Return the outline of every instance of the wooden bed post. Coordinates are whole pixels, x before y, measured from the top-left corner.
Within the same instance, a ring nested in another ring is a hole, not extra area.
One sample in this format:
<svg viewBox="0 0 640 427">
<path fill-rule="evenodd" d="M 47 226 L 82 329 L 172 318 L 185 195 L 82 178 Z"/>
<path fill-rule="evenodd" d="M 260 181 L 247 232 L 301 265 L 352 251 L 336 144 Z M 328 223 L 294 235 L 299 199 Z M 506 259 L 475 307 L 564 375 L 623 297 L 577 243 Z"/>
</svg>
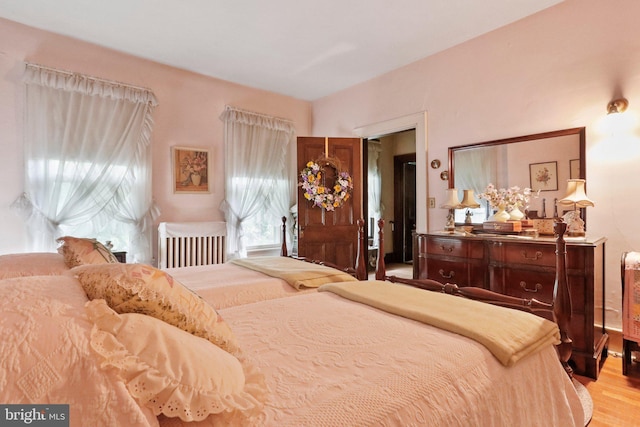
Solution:
<svg viewBox="0 0 640 427">
<path fill-rule="evenodd" d="M 556 277 L 554 285 L 553 304 L 553 310 L 554 318 L 560 331 L 560 337 L 561 343 L 557 346 L 559 358 L 567 374 L 572 377 L 573 371 L 568 362 L 572 353 L 572 340 L 569 336 L 569 332 L 571 318 L 572 306 L 567 276 L 566 263 L 566 243 L 563 237 L 568 225 L 560 220 L 556 220 L 554 227 L 556 242 Z"/>
<path fill-rule="evenodd" d="M 280 255 L 286 257 L 288 256 L 288 252 L 286 242 L 286 224 L 287 220 L 286 216 L 282 216 L 282 236 L 281 251 Z"/>
<path fill-rule="evenodd" d="M 375 275 L 375 279 L 384 281 L 386 277 L 386 268 L 384 260 L 384 220 L 379 218 L 378 223 L 378 233 L 379 237 L 377 258 Z"/>
<path fill-rule="evenodd" d="M 356 278 L 359 280 L 368 280 L 367 265 L 367 255 L 368 251 L 366 250 L 364 232 L 364 220 L 361 218 L 357 220 L 358 230 L 358 238 L 356 260 Z"/>
</svg>

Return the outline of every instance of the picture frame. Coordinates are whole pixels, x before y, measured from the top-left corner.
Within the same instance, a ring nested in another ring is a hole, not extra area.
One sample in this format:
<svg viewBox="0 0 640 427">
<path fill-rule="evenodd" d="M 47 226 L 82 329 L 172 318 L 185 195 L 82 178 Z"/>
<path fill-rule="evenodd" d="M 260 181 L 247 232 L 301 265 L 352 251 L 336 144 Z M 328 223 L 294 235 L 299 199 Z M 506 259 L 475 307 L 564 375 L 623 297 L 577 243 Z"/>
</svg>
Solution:
<svg viewBox="0 0 640 427">
<path fill-rule="evenodd" d="M 570 165 L 570 179 L 579 179 L 580 177 L 580 160 L 578 159 L 572 159 L 569 161 Z"/>
<path fill-rule="evenodd" d="M 210 193 L 210 188 L 209 176 L 211 176 L 210 171 L 210 154 L 208 149 L 196 147 L 191 147 L 171 146 L 172 172 L 173 192 L 177 194 L 182 193 Z"/>
<path fill-rule="evenodd" d="M 530 181 L 532 192 L 543 191 L 558 191 L 557 161 L 549 161 L 551 162 L 533 163 L 529 165 L 530 173 Z"/>
</svg>

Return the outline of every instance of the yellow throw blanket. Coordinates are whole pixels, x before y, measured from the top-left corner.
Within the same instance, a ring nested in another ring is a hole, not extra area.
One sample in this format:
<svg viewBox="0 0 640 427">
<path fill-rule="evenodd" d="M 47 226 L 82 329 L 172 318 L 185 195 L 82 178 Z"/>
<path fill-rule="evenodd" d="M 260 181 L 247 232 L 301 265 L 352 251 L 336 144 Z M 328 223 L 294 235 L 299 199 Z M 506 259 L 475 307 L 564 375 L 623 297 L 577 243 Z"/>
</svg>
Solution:
<svg viewBox="0 0 640 427">
<path fill-rule="evenodd" d="M 338 282 L 357 281 L 357 279 L 345 272 L 329 267 L 281 256 L 279 257 L 255 257 L 240 259 L 235 259 L 229 262 L 285 280 L 288 284 L 297 289 L 302 287 L 315 288 L 327 283 Z"/>
<path fill-rule="evenodd" d="M 556 324 L 533 314 L 449 295 L 382 281 L 370 281 L 366 282 L 331 283 L 321 286 L 318 291 L 329 291 L 351 300 L 369 305 L 376 308 L 468 337 L 482 344 L 505 366 L 511 366 L 524 357 L 546 346 L 560 343 L 559 331 Z"/>
</svg>

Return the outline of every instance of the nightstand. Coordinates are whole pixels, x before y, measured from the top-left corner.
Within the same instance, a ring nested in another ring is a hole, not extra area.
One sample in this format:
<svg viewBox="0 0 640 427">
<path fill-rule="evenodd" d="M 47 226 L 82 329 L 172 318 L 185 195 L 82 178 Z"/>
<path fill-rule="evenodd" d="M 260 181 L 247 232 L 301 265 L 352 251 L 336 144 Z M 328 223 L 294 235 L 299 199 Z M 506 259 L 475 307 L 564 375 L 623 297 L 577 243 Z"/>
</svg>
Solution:
<svg viewBox="0 0 640 427">
<path fill-rule="evenodd" d="M 118 262 L 122 263 L 126 263 L 126 258 L 127 252 L 125 251 L 121 251 L 117 252 L 112 252 L 112 253 L 118 261 Z"/>
</svg>

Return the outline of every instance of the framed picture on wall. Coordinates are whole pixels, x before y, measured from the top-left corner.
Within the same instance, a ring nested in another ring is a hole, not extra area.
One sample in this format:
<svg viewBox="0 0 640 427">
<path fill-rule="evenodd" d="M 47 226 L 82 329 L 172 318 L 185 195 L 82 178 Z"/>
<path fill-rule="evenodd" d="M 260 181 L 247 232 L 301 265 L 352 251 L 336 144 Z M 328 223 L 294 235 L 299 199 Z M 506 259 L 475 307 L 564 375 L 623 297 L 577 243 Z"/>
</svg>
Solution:
<svg viewBox="0 0 640 427">
<path fill-rule="evenodd" d="M 541 191 L 558 191 L 557 161 L 550 161 L 552 162 L 534 163 L 529 165 L 530 171 L 530 181 L 532 192 Z"/>
<path fill-rule="evenodd" d="M 173 187 L 174 193 L 210 193 L 210 184 L 208 178 L 210 176 L 209 165 L 210 165 L 209 150 L 201 148 L 181 147 L 175 146 L 171 148 Z"/>
<path fill-rule="evenodd" d="M 571 160 L 570 161 L 570 179 L 579 179 L 580 177 L 580 163 L 579 159 L 573 159 Z"/>
</svg>

